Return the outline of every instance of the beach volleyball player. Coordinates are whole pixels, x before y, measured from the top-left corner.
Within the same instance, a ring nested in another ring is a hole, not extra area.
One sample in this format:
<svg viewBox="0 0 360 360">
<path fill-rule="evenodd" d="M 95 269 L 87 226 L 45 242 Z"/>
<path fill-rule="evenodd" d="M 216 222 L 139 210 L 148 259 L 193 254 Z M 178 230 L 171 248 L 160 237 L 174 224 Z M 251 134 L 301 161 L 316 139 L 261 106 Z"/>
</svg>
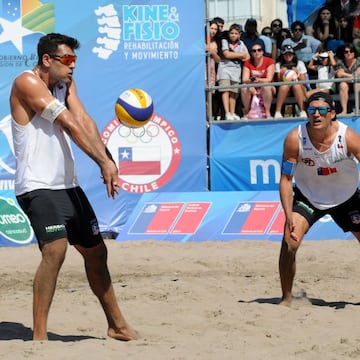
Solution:
<svg viewBox="0 0 360 360">
<path fill-rule="evenodd" d="M 17 165 L 15 177 L 15 191 L 19 203 L 29 218 L 34 229 L 42 257 L 34 279 L 33 290 L 33 340 L 47 340 L 47 322 L 59 272 L 64 261 L 68 243 L 74 246 L 83 257 L 89 284 L 104 310 L 108 325 L 107 335 L 115 339 L 126 340 L 137 339 L 137 332 L 128 325 L 119 308 L 112 285 L 107 263 L 107 249 L 102 238 L 94 212 L 83 191 L 78 185 L 71 145 L 71 139 L 93 160 L 98 164 L 109 197 L 114 198 L 117 192 L 118 172 L 116 165 L 103 143 L 95 123 L 87 113 L 77 95 L 73 74 L 77 57 L 74 52 L 79 46 L 78 40 L 65 35 L 52 33 L 41 37 L 38 44 L 38 63 L 33 70 L 24 71 L 14 80 L 10 96 L 12 119 L 12 131 Z"/>
<path fill-rule="evenodd" d="M 345 232 L 351 231 L 360 242 L 360 193 L 358 189 L 359 177 L 359 172 L 357 163 L 360 159 L 360 136 L 351 128 L 337 120 L 332 96 L 322 92 L 318 92 L 311 95 L 308 101 L 307 108 L 308 122 L 301 124 L 290 132 L 285 139 L 284 144 L 282 166 L 280 182 L 280 196 L 286 219 L 279 260 L 279 268 L 282 291 L 281 305 L 290 305 L 292 298 L 292 288 L 295 275 L 296 263 L 296 253 L 305 234 L 315 222 L 328 213 L 340 228 Z M 296 181 L 293 189 L 293 177 Z"/>
</svg>

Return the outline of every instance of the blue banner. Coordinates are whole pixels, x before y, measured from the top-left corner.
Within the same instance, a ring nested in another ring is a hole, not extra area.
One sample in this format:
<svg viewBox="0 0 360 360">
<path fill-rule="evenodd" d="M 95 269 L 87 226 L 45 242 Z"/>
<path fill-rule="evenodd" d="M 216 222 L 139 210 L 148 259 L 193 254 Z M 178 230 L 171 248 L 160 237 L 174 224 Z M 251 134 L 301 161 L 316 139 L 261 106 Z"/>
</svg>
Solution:
<svg viewBox="0 0 360 360">
<path fill-rule="evenodd" d="M 283 119 L 279 121 L 267 121 L 255 123 L 247 122 L 232 124 L 223 124 L 220 122 L 214 123 L 210 130 L 210 153 L 211 191 L 277 191 L 279 186 L 283 144 L 285 138 L 289 131 L 305 120 L 296 121 Z M 345 118 L 340 120 L 342 121 L 360 133 L 360 123 L 359 118 Z"/>
<path fill-rule="evenodd" d="M 279 198 L 279 191 L 245 191 L 237 192 L 225 191 L 227 192 L 155 193 L 144 194 L 138 203 L 125 226 L 118 235 L 117 241 L 138 240 L 156 240 L 177 241 L 181 242 L 219 240 L 225 241 L 236 240 L 269 240 L 278 241 L 282 240 L 285 217 Z M 326 216 L 316 222 L 303 239 L 320 240 L 343 239 L 354 239 L 353 233 L 344 233 L 335 223 L 330 216 Z"/>
<path fill-rule="evenodd" d="M 74 75 L 79 95 L 88 112 L 96 121 L 103 140 L 107 145 L 114 158 L 118 163 L 120 150 L 126 148 L 142 153 L 151 151 L 159 155 L 160 172 L 137 175 L 119 174 L 121 193 L 114 201 L 108 199 L 100 177 L 99 168 L 75 146 L 79 179 L 98 215 L 101 230 L 118 232 L 125 223 L 132 210 L 143 193 L 169 191 L 205 191 L 207 187 L 206 160 L 206 139 L 205 106 L 198 106 L 204 103 L 204 2 L 191 3 L 172 0 L 155 1 L 65 0 L 10 0 L 2 3 L 0 15 L 0 76 L 2 80 L 0 91 L 0 197 L 9 190 L 14 190 L 14 180 L 15 162 L 11 140 L 9 94 L 13 79 L 24 70 L 31 69 L 37 64 L 36 46 L 40 37 L 49 32 L 63 33 L 78 38 L 82 47 L 77 51 L 78 59 Z M 122 125 L 115 117 L 114 107 L 117 97 L 127 88 L 141 88 L 150 94 L 154 103 L 154 114 L 150 122 L 144 127 L 132 130 Z"/>
</svg>

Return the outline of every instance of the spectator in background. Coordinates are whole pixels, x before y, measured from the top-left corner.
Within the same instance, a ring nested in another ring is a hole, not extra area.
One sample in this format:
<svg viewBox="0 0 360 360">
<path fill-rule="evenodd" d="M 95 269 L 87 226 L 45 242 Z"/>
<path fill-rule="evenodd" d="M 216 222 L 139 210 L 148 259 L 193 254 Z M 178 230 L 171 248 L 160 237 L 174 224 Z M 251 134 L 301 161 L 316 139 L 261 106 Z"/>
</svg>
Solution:
<svg viewBox="0 0 360 360">
<path fill-rule="evenodd" d="M 262 34 L 258 37 L 263 40 L 265 48 L 265 55 L 271 57 L 272 55 L 272 42 L 271 38 L 272 34 L 271 28 L 268 26 L 267 26 L 262 29 L 261 33 Z"/>
<path fill-rule="evenodd" d="M 336 77 L 345 79 L 338 84 L 338 88 L 342 110 L 338 115 L 343 115 L 347 114 L 348 110 L 347 108 L 349 96 L 349 92 L 353 92 L 354 88 L 353 80 L 352 80 L 355 75 L 360 76 L 360 58 L 358 58 L 358 54 L 356 49 L 354 45 L 349 43 L 350 44 L 345 44 L 343 53 L 342 58 L 337 61 L 336 66 Z M 357 90 L 360 91 L 360 84 L 357 84 Z"/>
<path fill-rule="evenodd" d="M 281 50 L 282 44 L 285 39 L 290 39 L 292 36 L 291 31 L 287 28 L 282 28 L 280 32 L 278 34 L 276 40 L 276 47 L 275 51 L 273 48 L 273 55 L 272 57 L 275 62 L 278 61 L 279 61 L 279 57 L 281 56 Z"/>
<path fill-rule="evenodd" d="M 249 58 L 249 54 L 246 46 L 240 39 L 240 26 L 237 24 L 232 24 L 229 29 L 228 37 L 221 40 L 221 48 L 222 58 L 219 64 L 218 69 L 217 78 L 220 86 L 239 85 L 241 78 L 241 74 L 242 62 Z M 226 89 L 219 89 L 222 94 L 222 100 L 225 113 L 225 120 L 240 120 L 239 115 L 235 113 L 236 103 L 238 95 L 238 88 L 232 88 Z"/>
<path fill-rule="evenodd" d="M 331 50 L 327 51 L 324 51 L 320 53 L 316 53 L 311 60 L 308 65 L 308 69 L 313 71 L 317 73 L 317 79 L 322 80 L 330 80 L 327 82 L 317 83 L 315 89 L 312 89 L 306 92 L 306 97 L 309 98 L 313 93 L 317 92 L 321 92 L 331 94 L 335 93 L 335 83 L 332 81 L 335 77 L 336 62 L 334 54 Z"/>
<path fill-rule="evenodd" d="M 292 46 L 296 54 L 298 59 L 302 61 L 307 65 L 311 59 L 314 54 L 320 50 L 322 46 L 322 42 L 320 40 L 316 39 L 312 36 L 304 34 L 305 28 L 304 23 L 300 21 L 294 21 L 291 26 L 292 38 L 286 39 L 282 42 L 282 48 L 286 45 Z"/>
<path fill-rule="evenodd" d="M 281 47 L 281 43 L 280 43 L 278 48 L 278 38 L 280 37 L 281 31 L 283 27 L 283 23 L 282 20 L 277 18 L 277 19 L 272 20 L 270 26 L 272 34 L 271 36 L 272 44 L 272 57 L 274 61 L 277 61 L 278 53 L 278 49 L 282 48 Z M 288 37 L 291 37 L 291 33 L 290 36 Z"/>
<path fill-rule="evenodd" d="M 299 117 L 307 117 L 306 113 L 304 110 L 304 98 L 306 89 L 304 84 L 300 84 L 296 82 L 296 79 L 301 80 L 306 80 L 307 70 L 305 64 L 300 60 L 298 60 L 294 50 L 289 44 L 283 47 L 281 56 L 280 61 L 275 64 L 275 79 L 280 82 L 285 82 L 284 75 L 287 70 L 291 70 L 295 71 L 296 75 L 293 79 L 294 80 L 289 82 L 289 85 L 279 85 L 276 98 L 277 99 L 275 113 L 274 117 L 278 119 L 283 117 L 281 111 L 286 98 L 292 92 L 297 102 L 300 112 Z"/>
<path fill-rule="evenodd" d="M 243 71 L 242 82 L 245 84 L 253 84 L 254 86 L 241 89 L 241 94 L 244 111 L 244 118 L 247 119 L 246 115 L 249 113 L 252 96 L 259 92 L 264 102 L 265 112 L 266 118 L 271 118 L 270 109 L 273 96 L 275 93 L 275 89 L 273 85 L 258 87 L 255 85 L 262 83 L 269 83 L 273 82 L 275 65 L 273 60 L 271 58 L 264 56 L 264 52 L 263 43 L 259 41 L 254 43 L 250 51 L 250 59 L 246 60 L 243 67 Z"/>
<path fill-rule="evenodd" d="M 264 40 L 259 39 L 259 35 L 257 31 L 257 23 L 256 19 L 252 18 L 248 18 L 244 26 L 244 31 L 241 36 L 241 40 L 245 43 L 249 53 L 254 43 L 260 43 L 263 50 L 264 48 L 265 50 L 265 45 L 263 41 Z"/>
<path fill-rule="evenodd" d="M 328 6 L 324 6 L 319 9 L 318 14 L 313 24 L 313 36 L 317 39 L 324 43 L 330 38 L 337 38 L 338 31 L 337 30 L 337 24 L 333 15 L 331 11 Z"/>
<path fill-rule="evenodd" d="M 329 7 L 324 6 L 319 9 L 318 14 L 313 25 L 313 35 L 316 39 L 320 40 L 323 44 L 323 49 L 328 50 L 332 50 L 335 54 L 337 49 L 340 45 L 344 45 L 343 40 L 338 39 L 339 34 L 338 29 L 338 25 L 335 18 L 332 13 Z"/>
<path fill-rule="evenodd" d="M 218 25 L 216 21 L 212 20 L 209 25 L 208 32 L 206 39 L 205 50 L 206 48 L 206 62 L 205 77 L 207 86 L 216 86 L 216 64 L 220 62 L 221 60 L 218 49 L 218 39 L 217 41 L 218 33 Z M 209 97 L 207 93 L 206 100 L 207 117 L 209 120 L 210 116 L 209 102 L 208 99 Z M 210 92 L 212 95 L 216 94 L 214 90 Z"/>
<path fill-rule="evenodd" d="M 338 35 L 339 40 L 343 40 L 345 44 L 346 43 L 352 43 L 353 41 L 353 21 L 352 17 L 348 16 L 342 16 L 339 18 Z"/>
<path fill-rule="evenodd" d="M 225 22 L 221 17 L 214 17 L 212 21 L 217 23 L 218 27 L 218 30 L 220 34 L 223 30 Z"/>
</svg>

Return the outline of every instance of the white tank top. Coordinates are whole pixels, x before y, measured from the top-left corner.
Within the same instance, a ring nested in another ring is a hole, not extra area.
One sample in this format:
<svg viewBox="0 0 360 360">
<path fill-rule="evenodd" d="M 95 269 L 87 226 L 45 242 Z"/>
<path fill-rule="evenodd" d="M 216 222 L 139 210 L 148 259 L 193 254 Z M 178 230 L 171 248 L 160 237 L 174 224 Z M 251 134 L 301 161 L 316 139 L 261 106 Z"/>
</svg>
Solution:
<svg viewBox="0 0 360 360">
<path fill-rule="evenodd" d="M 348 154 L 345 136 L 347 125 L 338 121 L 339 127 L 336 137 L 328 150 L 320 152 L 315 148 L 311 142 L 306 128 L 306 124 L 302 124 L 298 126 L 299 149 L 299 154 L 297 166 L 294 175 L 296 185 L 307 199 L 317 208 L 323 210 L 339 205 L 349 199 L 355 192 L 358 186 L 359 178 L 359 173 L 357 165 L 357 161 L 353 154 Z"/>
<path fill-rule="evenodd" d="M 42 118 L 39 114 L 35 114 L 29 123 L 24 126 L 19 124 L 12 120 L 12 129 L 14 148 L 17 164 L 15 179 L 15 194 L 20 195 L 36 189 L 51 189 L 55 190 L 60 189 L 71 188 L 78 185 L 75 167 L 74 158 L 71 147 L 71 140 L 64 130 L 58 124 L 52 123 Z M 53 94 L 60 102 L 65 103 L 66 91 L 66 83 L 59 83 L 54 87 Z"/>
</svg>

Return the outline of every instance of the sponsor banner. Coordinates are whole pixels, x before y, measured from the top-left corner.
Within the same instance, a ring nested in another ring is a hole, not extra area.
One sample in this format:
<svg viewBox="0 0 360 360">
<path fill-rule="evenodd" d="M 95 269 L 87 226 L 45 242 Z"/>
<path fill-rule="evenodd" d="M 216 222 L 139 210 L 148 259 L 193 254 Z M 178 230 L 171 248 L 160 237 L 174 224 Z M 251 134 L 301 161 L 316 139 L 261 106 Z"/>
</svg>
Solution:
<svg viewBox="0 0 360 360">
<path fill-rule="evenodd" d="M 235 240 L 264 240 L 281 241 L 283 232 L 284 220 L 284 215 L 277 191 L 263 191 L 253 192 L 249 191 L 235 192 L 229 191 L 225 192 L 149 193 L 143 195 L 137 204 L 127 223 L 118 235 L 117 241 L 138 240 L 161 240 L 185 242 L 194 241 L 222 240 L 226 241 Z M 306 235 L 305 239 L 317 240 L 350 239 L 354 238 L 351 233 L 343 233 L 329 216 L 325 216 L 315 224 Z"/>
<path fill-rule="evenodd" d="M 32 69 L 37 63 L 36 45 L 42 35 L 53 32 L 63 33 L 77 38 L 81 46 L 76 52 L 78 57 L 74 74 L 78 93 L 88 112 L 96 122 L 102 137 L 120 168 L 119 179 L 120 195 L 113 201 L 107 198 L 98 166 L 74 145 L 74 153 L 77 159 L 78 177 L 97 214 L 101 231 L 119 231 L 143 193 L 158 191 L 207 191 L 206 162 L 206 122 L 204 102 L 204 2 L 181 2 L 174 0 L 155 1 L 87 0 L 7 0 L 0 4 L 0 75 L 2 83 L 0 93 L 0 197 L 6 190 L 14 190 L 15 159 L 11 138 L 9 95 L 13 79 L 23 71 Z M 137 129 L 130 129 L 122 125 L 115 116 L 114 108 L 117 97 L 128 88 L 141 88 L 151 95 L 154 105 L 154 114 L 147 126 Z"/>
<path fill-rule="evenodd" d="M 35 241 L 33 230 L 27 217 L 19 206 L 14 196 L 14 191 L 2 191 L 0 198 L 0 246 L 19 246 L 26 245 Z"/>
<path fill-rule="evenodd" d="M 213 124 L 210 129 L 210 150 L 211 154 L 210 159 L 211 187 L 211 191 L 277 191 L 279 187 L 283 145 L 284 140 L 287 134 L 305 120 L 283 120 L 278 121 L 253 123 L 225 124 L 218 122 Z M 360 123 L 356 117 L 340 119 L 345 123 L 360 133 Z M 328 173 L 333 170 L 326 169 Z"/>
</svg>

